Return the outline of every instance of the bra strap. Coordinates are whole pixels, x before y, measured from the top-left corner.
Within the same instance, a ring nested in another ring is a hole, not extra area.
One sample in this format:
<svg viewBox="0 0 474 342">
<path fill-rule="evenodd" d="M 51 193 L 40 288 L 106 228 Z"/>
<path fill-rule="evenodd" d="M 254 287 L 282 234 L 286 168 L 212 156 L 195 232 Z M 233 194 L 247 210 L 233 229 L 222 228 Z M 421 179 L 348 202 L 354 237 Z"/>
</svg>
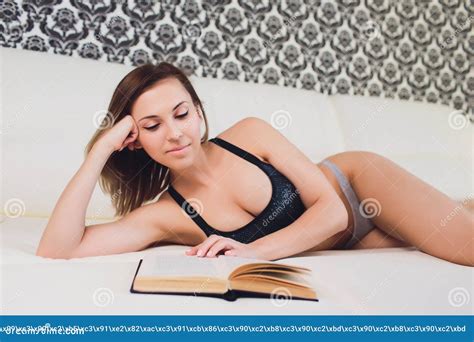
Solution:
<svg viewBox="0 0 474 342">
<path fill-rule="evenodd" d="M 171 196 L 177 203 L 186 214 L 201 228 L 208 237 L 212 234 L 219 234 L 219 232 L 207 224 L 207 223 L 195 209 L 178 193 L 170 183 L 167 190 Z"/>
<path fill-rule="evenodd" d="M 168 191 L 171 196 L 178 204 L 185 213 L 204 230 L 203 226 L 207 226 L 207 224 L 202 218 L 199 214 L 174 188 L 171 184 L 170 184 L 168 188 Z"/>
<path fill-rule="evenodd" d="M 208 140 L 228 150 L 233 153 L 250 162 L 256 165 L 260 165 L 262 161 L 259 159 L 254 155 L 229 142 L 217 137 Z"/>
</svg>

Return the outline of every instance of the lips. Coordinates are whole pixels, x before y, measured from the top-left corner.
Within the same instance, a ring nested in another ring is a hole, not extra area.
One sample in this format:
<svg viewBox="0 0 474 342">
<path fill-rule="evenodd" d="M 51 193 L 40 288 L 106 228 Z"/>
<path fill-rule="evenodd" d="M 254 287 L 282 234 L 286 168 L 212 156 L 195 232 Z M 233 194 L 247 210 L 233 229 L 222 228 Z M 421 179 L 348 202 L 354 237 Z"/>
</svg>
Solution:
<svg viewBox="0 0 474 342">
<path fill-rule="evenodd" d="M 172 152 L 181 150 L 188 146 L 190 146 L 188 145 L 190 144 L 174 148 L 172 150 L 166 151 L 168 152 Z"/>
</svg>

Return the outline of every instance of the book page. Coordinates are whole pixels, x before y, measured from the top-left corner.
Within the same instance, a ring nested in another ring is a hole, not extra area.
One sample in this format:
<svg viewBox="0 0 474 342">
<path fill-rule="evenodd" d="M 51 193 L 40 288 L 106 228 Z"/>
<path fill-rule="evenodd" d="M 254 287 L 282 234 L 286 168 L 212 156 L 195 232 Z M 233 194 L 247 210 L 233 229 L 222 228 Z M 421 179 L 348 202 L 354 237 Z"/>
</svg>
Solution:
<svg viewBox="0 0 474 342">
<path fill-rule="evenodd" d="M 231 273 L 240 266 L 248 264 L 262 263 L 270 265 L 279 264 L 278 262 L 232 256 L 219 255 L 216 257 L 202 257 L 182 255 L 159 255 L 155 256 L 145 256 L 137 276 L 183 277 L 195 277 L 197 276 L 212 277 L 224 279 L 228 279 Z"/>
<path fill-rule="evenodd" d="M 229 278 L 229 276 L 234 270 L 243 265 L 250 264 L 262 263 L 270 265 L 275 264 L 280 264 L 273 261 L 263 260 L 233 256 L 218 255 L 219 265 L 219 270 L 223 277 L 227 279 Z"/>
<path fill-rule="evenodd" d="M 287 284 L 292 284 L 298 286 L 310 286 L 309 279 L 304 275 L 292 273 L 278 272 L 268 272 L 263 270 L 257 273 L 243 274 L 236 277 L 232 278 L 232 280 L 239 279 L 274 280 L 280 282 L 282 285 Z"/>
<path fill-rule="evenodd" d="M 137 277 L 143 276 L 160 277 L 172 277 L 176 278 L 183 277 L 209 277 L 222 278 L 222 267 L 218 266 L 219 261 L 218 258 L 203 258 L 194 256 L 178 255 L 157 255 L 155 256 L 146 256 L 144 257 L 140 268 Z"/>
</svg>

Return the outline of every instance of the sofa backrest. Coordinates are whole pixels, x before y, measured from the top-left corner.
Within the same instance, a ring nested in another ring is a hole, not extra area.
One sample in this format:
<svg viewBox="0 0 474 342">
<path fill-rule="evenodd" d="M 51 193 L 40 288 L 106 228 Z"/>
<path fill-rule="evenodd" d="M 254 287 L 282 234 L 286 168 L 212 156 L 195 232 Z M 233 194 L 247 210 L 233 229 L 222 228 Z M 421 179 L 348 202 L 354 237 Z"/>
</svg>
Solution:
<svg viewBox="0 0 474 342">
<path fill-rule="evenodd" d="M 462 199 L 472 194 L 472 123 L 457 131 L 448 122 L 448 114 L 452 110 L 444 106 L 378 98 L 331 96 L 291 88 L 242 82 L 190 77 L 203 102 L 210 124 L 209 136 L 213 137 L 237 121 L 248 116 L 259 117 L 271 123 L 315 162 L 333 154 L 348 150 L 368 150 L 383 154 L 456 199 Z M 2 113 L 3 121 L 1 130 L 3 159 L 2 172 L 3 177 L 2 190 L 3 203 L 16 198 L 24 204 L 24 216 L 48 216 L 66 185 L 83 162 L 83 150 L 96 129 L 94 123 L 99 113 L 106 110 L 116 85 L 133 67 L 25 50 L 2 48 Z M 87 213 L 88 218 L 112 218 L 114 213 L 109 196 L 104 195 L 97 183 Z"/>
<path fill-rule="evenodd" d="M 83 162 L 83 150 L 96 129 L 94 124 L 97 114 L 106 110 L 116 85 L 132 68 L 124 65 L 100 62 L 24 50 L 2 48 L 3 84 L 3 130 L 2 134 L 3 154 L 3 202 L 15 197 L 24 203 L 25 215 L 36 216 L 48 216 L 66 185 Z M 212 137 L 244 117 L 255 116 L 276 124 L 287 137 L 315 161 L 344 150 L 340 128 L 327 96 L 311 92 L 266 85 L 192 77 L 190 78 L 202 100 L 209 120 L 210 128 L 209 136 Z M 109 197 L 104 195 L 97 184 L 87 212 L 88 217 L 113 217 L 114 212 Z"/>
<path fill-rule="evenodd" d="M 460 201 L 473 195 L 473 149 L 474 125 L 460 112 L 446 106 L 421 102 L 414 102 L 372 97 L 348 96 L 337 95 L 331 97 L 331 103 L 338 116 L 346 150 L 367 150 L 382 154 L 451 197 Z"/>
</svg>

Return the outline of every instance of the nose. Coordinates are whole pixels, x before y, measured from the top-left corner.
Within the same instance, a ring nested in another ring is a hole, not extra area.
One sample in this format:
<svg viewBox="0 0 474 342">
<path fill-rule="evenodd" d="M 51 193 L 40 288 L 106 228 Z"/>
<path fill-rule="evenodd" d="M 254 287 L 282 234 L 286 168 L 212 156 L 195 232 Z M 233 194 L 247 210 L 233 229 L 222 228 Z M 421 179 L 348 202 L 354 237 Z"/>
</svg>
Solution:
<svg viewBox="0 0 474 342">
<path fill-rule="evenodd" d="M 181 129 L 176 124 L 172 123 L 171 122 L 168 126 L 169 128 L 168 138 L 171 140 L 175 140 L 179 139 L 182 135 Z"/>
</svg>

